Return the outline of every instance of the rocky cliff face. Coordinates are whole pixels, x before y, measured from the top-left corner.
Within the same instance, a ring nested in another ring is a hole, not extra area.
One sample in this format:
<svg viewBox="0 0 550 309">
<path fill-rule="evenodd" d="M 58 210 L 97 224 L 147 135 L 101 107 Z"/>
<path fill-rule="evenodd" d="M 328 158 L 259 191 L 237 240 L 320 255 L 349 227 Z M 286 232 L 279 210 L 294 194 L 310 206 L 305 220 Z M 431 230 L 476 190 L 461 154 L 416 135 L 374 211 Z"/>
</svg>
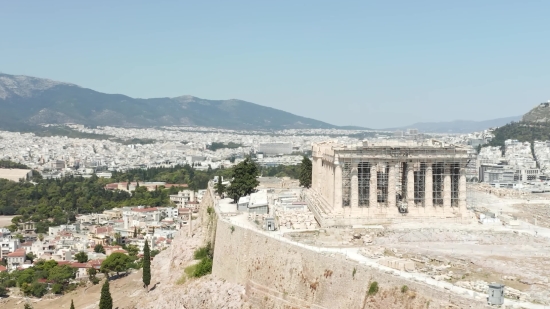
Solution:
<svg viewBox="0 0 550 309">
<path fill-rule="evenodd" d="M 545 122 L 550 121 L 550 102 L 546 102 L 548 103 L 542 103 L 538 105 L 532 109 L 522 117 L 522 121 L 529 122 Z"/>
<path fill-rule="evenodd" d="M 184 273 L 184 268 L 192 263 L 194 250 L 203 245 L 200 230 L 194 229 L 199 233 L 190 238 L 183 232 L 175 238 L 172 247 L 160 253 L 154 260 L 152 264 L 152 272 L 151 289 L 135 307 L 141 309 L 205 309 L 218 308 L 239 309 L 244 308 L 245 303 L 242 298 L 244 294 L 244 286 L 227 282 L 210 275 L 197 279 L 188 280 L 184 282 L 178 282 Z"/>
<path fill-rule="evenodd" d="M 227 282 L 211 275 L 196 279 L 181 280 L 185 268 L 193 263 L 193 254 L 196 249 L 206 244 L 212 238 L 208 235 L 214 232 L 209 215 L 205 210 L 213 204 L 208 195 L 201 204 L 200 218 L 193 220 L 193 229 L 191 237 L 188 228 L 182 229 L 172 242 L 172 246 L 155 257 L 151 266 L 152 272 L 151 291 L 137 304 L 136 308 L 143 309 L 202 309 L 221 308 L 234 309 L 249 308 L 244 298 L 245 290 L 244 286 Z"/>
</svg>

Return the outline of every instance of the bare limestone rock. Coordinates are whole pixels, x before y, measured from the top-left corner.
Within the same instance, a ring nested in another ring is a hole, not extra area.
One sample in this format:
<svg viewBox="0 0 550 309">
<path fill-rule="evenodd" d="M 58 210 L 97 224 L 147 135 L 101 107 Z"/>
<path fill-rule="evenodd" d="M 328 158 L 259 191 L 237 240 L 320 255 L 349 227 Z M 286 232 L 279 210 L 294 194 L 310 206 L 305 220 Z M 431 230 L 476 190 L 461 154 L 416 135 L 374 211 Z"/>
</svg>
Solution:
<svg viewBox="0 0 550 309">
<path fill-rule="evenodd" d="M 157 255 L 151 264 L 152 276 L 150 290 L 147 296 L 140 301 L 136 308 L 141 309 L 203 309 L 218 308 L 237 309 L 244 308 L 245 302 L 243 298 L 245 290 L 243 286 L 229 283 L 210 275 L 197 279 L 180 280 L 184 274 L 184 268 L 193 263 L 193 253 L 199 247 L 203 246 L 204 239 L 200 225 L 198 220 L 194 220 L 196 224 L 192 238 L 187 235 L 187 230 L 182 230 L 174 239 L 171 247 Z"/>
</svg>

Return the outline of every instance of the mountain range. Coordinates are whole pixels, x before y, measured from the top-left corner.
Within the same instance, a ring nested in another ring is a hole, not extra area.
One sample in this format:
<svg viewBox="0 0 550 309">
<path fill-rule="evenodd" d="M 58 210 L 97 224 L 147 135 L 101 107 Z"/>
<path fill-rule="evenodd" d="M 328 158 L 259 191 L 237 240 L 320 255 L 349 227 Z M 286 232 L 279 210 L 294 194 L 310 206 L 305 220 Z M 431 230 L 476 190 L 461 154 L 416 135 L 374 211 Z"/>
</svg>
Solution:
<svg viewBox="0 0 550 309">
<path fill-rule="evenodd" d="M 366 129 L 361 127 L 349 126 L 338 126 L 268 107 L 236 99 L 224 100 L 210 100 L 189 96 L 142 99 L 134 98 L 120 94 L 106 94 L 73 84 L 33 77 L 0 73 L 0 129 L 13 130 L 20 130 L 41 124 L 55 124 L 72 123 L 95 126 L 151 127 L 156 126 L 202 126 L 244 130 L 317 129 Z M 484 121 L 465 121 L 418 123 L 406 127 L 386 129 L 391 130 L 415 128 L 422 132 L 439 133 L 461 133 L 478 131 L 517 120 L 521 117 L 510 117 Z"/>
<path fill-rule="evenodd" d="M 275 129 L 298 128 L 337 128 L 334 125 L 271 108 L 240 100 L 208 100 L 190 96 L 167 98 L 138 99 L 119 94 L 106 94 L 72 84 L 32 77 L 0 74 L 0 127 L 6 129 L 26 125 L 75 123 L 92 126 L 110 126 L 143 127 L 180 125 L 185 126 L 205 126 L 232 129 Z"/>
</svg>

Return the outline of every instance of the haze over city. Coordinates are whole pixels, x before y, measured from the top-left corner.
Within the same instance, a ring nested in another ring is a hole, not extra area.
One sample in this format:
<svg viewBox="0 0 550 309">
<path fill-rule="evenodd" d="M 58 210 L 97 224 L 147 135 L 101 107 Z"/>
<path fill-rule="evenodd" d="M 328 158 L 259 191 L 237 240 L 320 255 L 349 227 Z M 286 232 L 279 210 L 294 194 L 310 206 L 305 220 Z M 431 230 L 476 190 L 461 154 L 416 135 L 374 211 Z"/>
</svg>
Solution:
<svg viewBox="0 0 550 309">
<path fill-rule="evenodd" d="M 0 11 L 0 25 L 4 31 L 0 53 L 0 72 L 34 76 L 73 83 L 105 93 L 119 93 L 138 98 L 167 97 L 191 95 L 207 99 L 240 99 L 339 125 L 353 125 L 372 128 L 396 127 L 424 121 L 483 120 L 520 115 L 548 97 L 547 85 L 550 80 L 549 60 L 547 56 L 549 29 L 546 19 L 550 4 L 543 1 L 466 1 L 456 2 L 422 1 L 372 2 L 288 1 L 272 3 L 254 1 L 187 3 L 150 3 L 130 1 L 83 3 L 71 1 L 39 2 L 4 2 Z"/>
</svg>

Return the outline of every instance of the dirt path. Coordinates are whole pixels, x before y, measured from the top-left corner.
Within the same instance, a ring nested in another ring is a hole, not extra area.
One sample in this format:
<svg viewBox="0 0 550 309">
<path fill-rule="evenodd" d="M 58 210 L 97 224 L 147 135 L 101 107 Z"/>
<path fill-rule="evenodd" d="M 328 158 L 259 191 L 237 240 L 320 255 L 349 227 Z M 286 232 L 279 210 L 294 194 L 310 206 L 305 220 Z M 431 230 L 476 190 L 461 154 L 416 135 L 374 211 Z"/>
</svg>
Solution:
<svg viewBox="0 0 550 309">
<path fill-rule="evenodd" d="M 11 220 L 16 216 L 0 216 L 0 228 L 3 227 L 5 227 L 10 225 L 12 224 Z"/>
</svg>

